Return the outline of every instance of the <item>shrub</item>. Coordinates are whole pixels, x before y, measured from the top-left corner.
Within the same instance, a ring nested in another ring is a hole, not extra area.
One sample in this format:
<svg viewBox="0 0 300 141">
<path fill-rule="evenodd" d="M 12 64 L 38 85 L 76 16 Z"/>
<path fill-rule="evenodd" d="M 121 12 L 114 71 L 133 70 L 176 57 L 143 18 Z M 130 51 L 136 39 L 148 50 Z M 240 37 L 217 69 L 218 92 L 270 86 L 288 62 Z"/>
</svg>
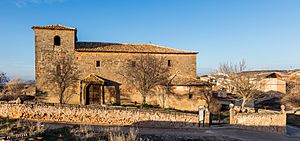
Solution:
<svg viewBox="0 0 300 141">
<path fill-rule="evenodd" d="M 29 137 L 38 135 L 44 132 L 45 130 L 44 126 L 39 123 L 30 123 L 24 124 L 24 122 L 20 120 L 4 118 L 0 118 L 0 125 L 1 123 L 0 130 L 0 135 L 3 137 L 10 138 L 11 140 L 15 140 L 23 136 L 25 137 Z"/>
<path fill-rule="evenodd" d="M 15 78 L 17 79 L 14 79 L 8 82 L 6 86 L 6 91 L 10 94 L 22 94 L 23 89 L 24 90 L 26 83 L 22 80 L 19 78 Z"/>
<path fill-rule="evenodd" d="M 152 108 L 160 108 L 159 105 L 153 105 L 149 104 L 145 103 L 147 104 L 143 104 L 142 107 L 143 108 L 147 109 Z"/>
<path fill-rule="evenodd" d="M 18 97 L 23 101 L 31 101 L 35 99 L 35 96 L 27 95 L 12 94 L 4 94 L 0 95 L 0 101 L 13 101 L 17 99 Z"/>
<path fill-rule="evenodd" d="M 134 141 L 143 140 L 139 138 L 138 137 L 138 129 L 130 128 L 129 132 L 130 133 L 126 134 L 119 129 L 121 128 L 112 128 L 104 131 L 108 134 L 108 140 L 111 141 Z"/>
<path fill-rule="evenodd" d="M 291 108 L 300 107 L 300 93 L 292 93 L 285 95 L 282 100 L 281 102 L 285 105 L 288 107 L 286 108 Z"/>
</svg>

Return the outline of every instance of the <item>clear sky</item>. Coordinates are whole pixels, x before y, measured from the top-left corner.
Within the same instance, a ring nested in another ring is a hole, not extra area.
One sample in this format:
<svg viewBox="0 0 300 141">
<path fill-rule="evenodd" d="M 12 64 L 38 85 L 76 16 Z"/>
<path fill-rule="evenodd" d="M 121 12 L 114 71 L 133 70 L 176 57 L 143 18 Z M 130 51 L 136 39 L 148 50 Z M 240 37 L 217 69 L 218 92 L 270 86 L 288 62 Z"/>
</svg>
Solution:
<svg viewBox="0 0 300 141">
<path fill-rule="evenodd" d="M 0 71 L 6 72 L 11 76 L 18 76 L 24 79 L 34 79 L 34 36 L 30 26 L 37 25 L 41 25 L 60 24 L 77 28 L 79 41 L 96 41 L 130 43 L 151 43 L 184 50 L 199 51 L 197 61 L 198 73 L 202 74 L 215 69 L 223 62 L 237 62 L 245 58 L 249 70 L 262 69 L 300 69 L 300 0 L 0 0 L 0 36 L 1 46 L 0 54 Z"/>
</svg>

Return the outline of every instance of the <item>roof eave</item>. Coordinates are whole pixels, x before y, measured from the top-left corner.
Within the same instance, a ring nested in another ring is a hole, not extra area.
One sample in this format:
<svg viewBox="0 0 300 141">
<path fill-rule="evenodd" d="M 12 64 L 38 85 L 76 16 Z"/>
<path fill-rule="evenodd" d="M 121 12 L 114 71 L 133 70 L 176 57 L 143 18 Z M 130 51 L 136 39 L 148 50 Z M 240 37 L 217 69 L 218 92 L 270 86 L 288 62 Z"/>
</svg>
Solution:
<svg viewBox="0 0 300 141">
<path fill-rule="evenodd" d="M 104 52 L 119 53 L 136 53 L 151 54 L 198 54 L 198 52 L 146 52 L 130 51 L 107 51 L 91 50 L 87 50 L 75 49 L 75 51 L 80 52 Z"/>
<path fill-rule="evenodd" d="M 53 30 L 66 30 L 73 31 L 77 31 L 77 28 L 72 28 L 63 26 L 59 27 L 55 27 L 43 26 L 33 26 L 31 27 L 33 30 L 38 29 Z"/>
</svg>

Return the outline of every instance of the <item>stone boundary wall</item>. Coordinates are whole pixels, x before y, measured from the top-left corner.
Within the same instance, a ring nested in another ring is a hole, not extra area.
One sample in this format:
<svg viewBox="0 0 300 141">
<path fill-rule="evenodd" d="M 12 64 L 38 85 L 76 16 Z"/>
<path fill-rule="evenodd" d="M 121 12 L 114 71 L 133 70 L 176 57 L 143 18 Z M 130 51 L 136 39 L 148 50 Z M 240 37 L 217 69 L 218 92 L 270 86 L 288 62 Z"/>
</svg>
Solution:
<svg viewBox="0 0 300 141">
<path fill-rule="evenodd" d="M 197 127 L 198 123 L 198 115 L 196 114 L 187 113 L 171 111 L 152 110 L 132 108 L 116 107 L 104 107 L 99 105 L 91 106 L 93 105 L 87 106 L 77 105 L 61 104 L 39 103 L 28 103 L 18 104 L 6 102 L 0 102 L 0 117 L 16 118 L 35 121 L 56 122 L 74 123 L 89 124 L 101 125 L 120 126 L 127 126 L 150 127 L 156 127 L 179 128 Z"/>
<path fill-rule="evenodd" d="M 248 113 L 240 113 L 236 111 L 232 106 L 230 109 L 230 125 L 232 125 L 236 126 L 240 128 L 250 129 L 255 130 L 273 133 L 284 134 L 286 134 L 286 113 L 284 109 L 284 106 L 282 106 L 282 110 L 280 112 L 278 111 L 272 111 Z"/>
</svg>

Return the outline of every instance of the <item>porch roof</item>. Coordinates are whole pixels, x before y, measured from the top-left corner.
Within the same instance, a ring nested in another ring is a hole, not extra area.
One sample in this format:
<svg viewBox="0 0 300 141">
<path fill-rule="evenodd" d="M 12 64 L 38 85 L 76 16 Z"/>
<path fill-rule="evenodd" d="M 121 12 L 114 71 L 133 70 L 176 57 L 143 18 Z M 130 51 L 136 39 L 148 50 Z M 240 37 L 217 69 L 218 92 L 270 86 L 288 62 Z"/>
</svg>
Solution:
<svg viewBox="0 0 300 141">
<path fill-rule="evenodd" d="M 97 84 L 109 86 L 112 85 L 122 85 L 119 83 L 114 81 L 101 77 L 100 76 L 93 73 L 92 73 L 80 81 L 91 84 Z"/>
</svg>

